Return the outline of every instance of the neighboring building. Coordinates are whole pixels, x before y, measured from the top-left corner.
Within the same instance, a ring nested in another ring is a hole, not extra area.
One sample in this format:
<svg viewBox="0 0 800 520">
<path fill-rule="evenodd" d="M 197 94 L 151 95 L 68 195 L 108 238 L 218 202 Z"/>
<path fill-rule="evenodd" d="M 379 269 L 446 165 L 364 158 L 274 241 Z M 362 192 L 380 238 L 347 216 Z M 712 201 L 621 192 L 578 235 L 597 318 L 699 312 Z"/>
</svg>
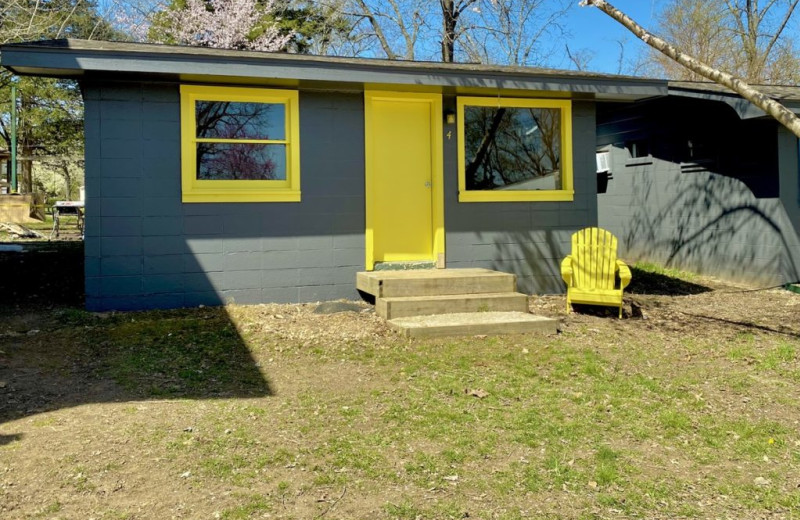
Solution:
<svg viewBox="0 0 800 520">
<path fill-rule="evenodd" d="M 558 266 L 576 229 L 597 224 L 595 111 L 599 101 L 629 102 L 667 94 L 664 81 L 540 69 L 321 57 L 137 44 L 64 40 L 2 46 L 2 64 L 15 73 L 76 78 L 85 98 L 86 166 L 86 299 L 89 310 L 163 308 L 225 303 L 300 302 L 356 297 L 355 272 L 398 261 L 423 261 L 439 267 L 488 267 L 517 274 L 520 289 L 532 293 L 563 292 Z"/>
<path fill-rule="evenodd" d="M 606 193 L 598 195 L 598 224 L 618 235 L 621 256 L 629 260 L 647 260 L 695 272 L 764 285 L 774 285 L 800 281 L 800 193 L 798 189 L 798 140 L 793 134 L 747 101 L 718 85 L 709 83 L 669 82 L 669 96 L 633 103 L 598 105 L 598 152 L 605 157 L 611 176 Z M 764 92 L 797 112 L 800 107 L 800 87 L 761 87 Z"/>
<path fill-rule="evenodd" d="M 7 192 L 11 182 L 11 173 L 10 160 L 11 156 L 10 152 L 4 149 L 0 148 L 0 182 L 7 190 Z"/>
</svg>

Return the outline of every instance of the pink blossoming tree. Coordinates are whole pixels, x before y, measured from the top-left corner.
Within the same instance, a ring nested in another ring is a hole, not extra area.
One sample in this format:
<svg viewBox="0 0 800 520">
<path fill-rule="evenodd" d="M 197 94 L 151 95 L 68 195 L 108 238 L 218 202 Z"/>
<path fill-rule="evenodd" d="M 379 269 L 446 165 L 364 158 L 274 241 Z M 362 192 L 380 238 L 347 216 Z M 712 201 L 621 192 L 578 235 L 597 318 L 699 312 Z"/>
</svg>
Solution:
<svg viewBox="0 0 800 520">
<path fill-rule="evenodd" d="M 281 33 L 276 23 L 278 2 L 274 0 L 186 0 L 182 2 L 174 2 L 156 14 L 149 39 L 163 42 L 206 47 L 268 51 L 283 51 L 294 35 L 290 33 Z"/>
</svg>

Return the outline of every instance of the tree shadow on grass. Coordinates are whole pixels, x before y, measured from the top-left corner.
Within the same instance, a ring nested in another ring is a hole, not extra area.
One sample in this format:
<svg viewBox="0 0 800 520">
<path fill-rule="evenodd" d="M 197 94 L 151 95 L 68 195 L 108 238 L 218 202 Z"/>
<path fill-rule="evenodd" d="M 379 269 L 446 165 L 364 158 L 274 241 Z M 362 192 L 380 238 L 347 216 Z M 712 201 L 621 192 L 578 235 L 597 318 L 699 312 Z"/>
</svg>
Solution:
<svg viewBox="0 0 800 520">
<path fill-rule="evenodd" d="M 89 403 L 136 401 L 167 398 L 186 399 L 206 399 L 224 397 L 251 397 L 271 395 L 272 391 L 224 308 L 213 308 L 98 314 L 70 308 L 54 309 L 35 309 L 10 316 L 5 320 L 5 331 L 0 338 L 0 379 L 5 385 L 0 390 L 0 423 L 37 413 Z"/>
<path fill-rule="evenodd" d="M 6 435 L 0 434 L 0 446 L 4 446 L 12 443 L 21 439 L 22 439 L 23 435 L 22 434 L 18 434 Z"/>
<path fill-rule="evenodd" d="M 647 295 L 682 296 L 700 294 L 712 291 L 712 288 L 676 277 L 639 268 L 635 266 L 631 266 L 632 279 L 630 285 L 625 289 L 625 293 Z"/>
<path fill-rule="evenodd" d="M 681 278 L 640 268 L 635 266 L 631 266 L 632 280 L 623 292 L 623 317 L 630 318 L 637 318 L 642 317 L 641 302 L 631 297 L 636 295 L 669 296 L 684 296 L 700 294 L 712 291 L 712 288 L 685 280 Z M 577 304 L 573 304 L 572 309 L 577 313 L 606 318 L 618 318 L 619 312 L 617 307 Z"/>
<path fill-rule="evenodd" d="M 0 273 L 3 273 L 0 283 L 0 305 L 13 306 L 37 304 L 44 305 L 62 305 L 82 307 L 84 302 L 84 247 L 81 241 L 24 241 L 12 243 L 23 247 L 23 252 L 0 252 Z"/>
<path fill-rule="evenodd" d="M 224 307 L 210 307 L 178 310 L 112 313 L 91 313 L 78 308 L 83 302 L 83 252 L 81 243 L 54 244 L 35 246 L 24 253 L 1 253 L 0 262 L 8 274 L 0 282 L 0 424 L 34 414 L 91 403 L 138 401 L 153 399 L 200 399 L 267 396 L 272 394 L 269 382 L 261 372 L 249 349 Z M 17 433 L 3 432 L 0 443 L 13 441 Z"/>
</svg>

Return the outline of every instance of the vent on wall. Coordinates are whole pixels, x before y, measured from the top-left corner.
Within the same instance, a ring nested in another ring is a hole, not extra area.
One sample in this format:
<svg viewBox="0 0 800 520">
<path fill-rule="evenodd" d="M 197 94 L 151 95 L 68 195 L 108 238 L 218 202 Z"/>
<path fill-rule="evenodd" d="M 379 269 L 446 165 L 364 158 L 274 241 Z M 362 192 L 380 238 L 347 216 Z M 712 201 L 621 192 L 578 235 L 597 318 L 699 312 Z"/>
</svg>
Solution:
<svg viewBox="0 0 800 520">
<path fill-rule="evenodd" d="M 608 185 L 608 181 L 612 178 L 610 162 L 610 152 L 608 151 L 596 152 L 597 191 L 597 193 L 606 193 Z"/>
<path fill-rule="evenodd" d="M 597 173 L 607 173 L 611 171 L 610 164 L 610 152 L 606 151 L 596 153 L 596 157 Z"/>
</svg>

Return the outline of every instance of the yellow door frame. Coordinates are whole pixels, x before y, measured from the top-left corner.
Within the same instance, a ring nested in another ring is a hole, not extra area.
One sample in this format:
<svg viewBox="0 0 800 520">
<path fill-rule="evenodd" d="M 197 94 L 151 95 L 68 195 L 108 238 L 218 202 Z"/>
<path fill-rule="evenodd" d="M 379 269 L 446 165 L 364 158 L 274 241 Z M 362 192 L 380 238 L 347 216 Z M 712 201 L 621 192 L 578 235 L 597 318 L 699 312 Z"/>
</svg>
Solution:
<svg viewBox="0 0 800 520">
<path fill-rule="evenodd" d="M 373 102 L 382 100 L 391 101 L 405 100 L 416 102 L 429 102 L 431 107 L 430 135 L 431 141 L 431 189 L 432 255 L 431 260 L 436 263 L 437 268 L 445 268 L 444 203 L 443 176 L 443 115 L 441 94 L 374 90 L 365 90 L 365 166 L 366 230 L 365 240 L 366 258 L 366 268 L 369 272 L 375 268 L 374 234 L 375 204 L 372 196 L 376 173 L 375 162 L 377 158 L 373 148 Z"/>
</svg>

